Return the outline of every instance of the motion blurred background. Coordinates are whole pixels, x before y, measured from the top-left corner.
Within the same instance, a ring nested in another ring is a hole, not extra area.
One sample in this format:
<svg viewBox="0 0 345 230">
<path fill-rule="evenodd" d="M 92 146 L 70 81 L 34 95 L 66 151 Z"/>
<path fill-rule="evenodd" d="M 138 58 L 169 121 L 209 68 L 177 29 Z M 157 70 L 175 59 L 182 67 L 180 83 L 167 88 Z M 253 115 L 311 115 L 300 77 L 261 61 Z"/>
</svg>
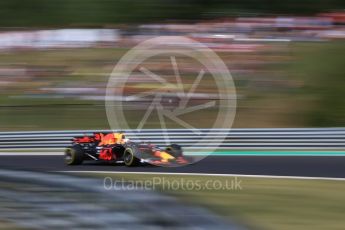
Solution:
<svg viewBox="0 0 345 230">
<path fill-rule="evenodd" d="M 237 91 L 238 105 L 234 127 L 298 127 L 345 126 L 345 101 L 343 95 L 345 88 L 344 68 L 345 38 L 345 21 L 344 0 L 288 0 L 284 1 L 220 0 L 211 1 L 183 0 L 112 1 L 106 0 L 62 0 L 58 1 L 36 0 L 1 0 L 0 5 L 0 125 L 1 131 L 10 130 L 109 129 L 104 106 L 104 98 L 107 81 L 113 68 L 122 55 L 139 42 L 157 36 L 185 36 L 203 43 L 215 51 L 227 65 L 234 79 Z M 158 73 L 164 73 L 170 66 L 162 60 L 149 62 L 150 67 Z M 183 63 L 182 70 L 196 76 L 199 70 L 188 63 Z M 137 82 L 134 87 L 151 87 Z M 184 82 L 187 88 L 189 83 Z"/>
<path fill-rule="evenodd" d="M 237 112 L 233 126 L 237 128 L 332 127 L 345 127 L 345 0 L 110 0 L 0 0 L 0 118 L 1 144 L 17 147 L 16 139 L 26 145 L 24 138 L 38 142 L 40 146 L 50 142 L 49 138 L 40 143 L 42 133 L 33 138 L 19 133 L 8 134 L 3 131 L 109 129 L 104 100 L 108 80 L 115 65 L 128 50 L 143 41 L 158 36 L 183 36 L 205 44 L 219 55 L 230 70 L 236 86 Z M 6 150 L 0 160 L 0 229 L 112 229 L 116 228 L 131 229 L 185 229 L 187 224 L 193 229 L 223 229 L 214 224 L 223 224 L 212 213 L 251 229 L 344 229 L 344 151 L 313 151 L 285 152 L 281 145 L 304 145 L 305 138 L 313 148 L 324 141 L 322 136 L 300 137 L 297 131 L 296 137 L 286 133 L 272 142 L 284 140 L 288 136 L 286 142 L 276 145 L 279 152 L 261 151 L 241 157 L 231 156 L 232 148 L 223 156 L 210 156 L 207 161 L 170 171 L 165 168 L 139 167 L 126 170 L 114 164 L 87 164 L 71 170 L 95 170 L 98 174 L 89 172 L 73 177 L 65 172 L 72 169 L 63 164 L 61 148 L 54 152 L 21 149 L 28 153 Z M 230 177 L 211 175 L 197 175 L 202 172 L 311 176 L 338 177 L 330 180 L 307 179 L 261 178 L 240 177 L 244 190 L 167 190 L 163 187 L 168 184 L 188 185 L 189 180 L 193 183 L 215 181 L 225 185 Z M 144 182 L 163 178 L 155 192 L 131 189 L 105 191 L 102 180 L 107 176 L 117 180 Z M 176 59 L 179 70 L 184 74 L 183 87 L 188 90 L 201 69 L 197 63 L 183 59 Z M 137 75 L 124 90 L 126 95 L 157 88 L 157 82 L 143 81 L 145 74 L 135 71 Z M 156 74 L 173 77 L 171 62 L 165 58 L 157 58 L 146 61 L 146 67 Z M 212 98 L 216 90 L 214 79 L 206 78 L 205 82 L 191 98 L 197 99 Z M 337 130 L 325 131 L 326 147 L 343 146 L 343 128 Z M 134 101 L 126 112 L 129 122 L 141 117 L 147 107 L 146 101 Z M 200 117 L 185 118 L 207 127 L 212 126 L 208 122 L 214 111 L 208 110 Z M 143 172 L 197 172 L 195 175 L 165 175 L 142 173 Z M 169 106 L 176 106 L 175 93 L 173 88 L 166 93 Z M 205 208 L 211 212 L 188 212 L 187 205 Z M 62 132 L 54 141 L 65 147 L 63 138 L 70 138 Z M 256 145 L 267 144 L 270 150 L 276 143 L 265 143 L 265 136 Z M 153 121 L 145 127 L 156 127 Z M 171 202 L 176 199 L 181 206 Z M 329 137 L 335 132 L 338 137 Z M 40 169 L 50 173 L 39 173 Z M 37 172 L 18 171 L 23 169 Z M 169 196 L 166 200 L 161 194 Z"/>
</svg>

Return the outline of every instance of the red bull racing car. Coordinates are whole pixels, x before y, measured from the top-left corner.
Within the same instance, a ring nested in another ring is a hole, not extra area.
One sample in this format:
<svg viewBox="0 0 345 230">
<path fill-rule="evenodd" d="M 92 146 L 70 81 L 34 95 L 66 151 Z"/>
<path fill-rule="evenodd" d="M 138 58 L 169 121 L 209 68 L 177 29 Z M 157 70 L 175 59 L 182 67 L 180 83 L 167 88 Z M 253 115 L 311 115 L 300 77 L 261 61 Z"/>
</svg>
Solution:
<svg viewBox="0 0 345 230">
<path fill-rule="evenodd" d="M 106 161 L 113 162 L 122 162 L 127 166 L 137 166 L 143 163 L 147 163 L 155 165 L 167 165 L 165 166 L 183 165 L 188 164 L 188 162 L 183 155 L 182 147 L 177 144 L 172 144 L 168 146 L 163 150 L 154 145 L 145 143 L 139 143 L 131 142 L 128 138 L 127 140 L 124 133 L 95 133 L 90 136 L 74 137 L 72 140 L 72 145 L 66 148 L 64 156 L 65 163 L 68 165 L 77 165 L 82 164 L 84 160 Z"/>
</svg>

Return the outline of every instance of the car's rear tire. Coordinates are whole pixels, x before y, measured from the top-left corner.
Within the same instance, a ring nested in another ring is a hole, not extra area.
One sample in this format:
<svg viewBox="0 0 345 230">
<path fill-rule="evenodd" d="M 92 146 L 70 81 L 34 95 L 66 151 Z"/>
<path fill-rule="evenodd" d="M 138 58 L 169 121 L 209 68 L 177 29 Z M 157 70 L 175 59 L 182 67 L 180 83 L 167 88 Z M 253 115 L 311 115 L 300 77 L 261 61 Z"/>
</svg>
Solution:
<svg viewBox="0 0 345 230">
<path fill-rule="evenodd" d="M 79 146 L 74 146 L 66 148 L 64 156 L 64 160 L 67 165 L 78 165 L 82 164 L 82 163 L 84 159 L 84 154 L 82 148 Z"/>
<path fill-rule="evenodd" d="M 172 144 L 166 147 L 166 152 L 167 152 L 172 155 L 172 156 L 176 158 L 181 157 L 183 157 L 183 151 L 181 146 L 177 144 Z"/>
<path fill-rule="evenodd" d="M 139 160 L 136 156 L 135 158 L 135 150 L 132 148 L 126 148 L 124 151 L 123 157 L 124 161 L 124 164 L 129 167 L 138 166 L 140 163 L 140 158 Z"/>
</svg>

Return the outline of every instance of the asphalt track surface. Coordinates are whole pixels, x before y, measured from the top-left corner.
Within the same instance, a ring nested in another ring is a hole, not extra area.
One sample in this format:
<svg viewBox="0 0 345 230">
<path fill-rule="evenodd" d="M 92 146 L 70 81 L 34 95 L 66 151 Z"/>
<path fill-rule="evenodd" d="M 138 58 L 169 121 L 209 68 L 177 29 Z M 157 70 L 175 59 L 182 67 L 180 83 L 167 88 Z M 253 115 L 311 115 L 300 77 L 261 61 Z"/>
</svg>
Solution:
<svg viewBox="0 0 345 230">
<path fill-rule="evenodd" d="M 318 177 L 326 177 L 345 178 L 345 157 L 339 156 L 332 156 L 331 157 L 323 156 L 319 157 L 305 156 L 210 156 L 192 165 L 171 168 L 154 166 L 126 167 L 121 164 L 112 164 L 105 162 L 86 162 L 82 165 L 76 166 L 66 166 L 63 161 L 63 155 L 59 156 L 0 156 L 0 168 L 5 169 L 23 170 L 44 171 L 105 171 L 136 172 L 160 172 L 185 173 L 229 174 L 262 175 L 289 176 Z"/>
</svg>

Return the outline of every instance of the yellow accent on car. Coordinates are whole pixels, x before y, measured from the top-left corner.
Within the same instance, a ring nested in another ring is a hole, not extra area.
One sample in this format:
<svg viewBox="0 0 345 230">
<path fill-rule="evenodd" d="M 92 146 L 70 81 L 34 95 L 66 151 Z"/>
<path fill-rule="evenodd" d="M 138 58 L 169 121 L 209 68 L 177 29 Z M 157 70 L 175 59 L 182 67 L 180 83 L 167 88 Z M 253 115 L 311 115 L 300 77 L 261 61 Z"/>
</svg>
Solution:
<svg viewBox="0 0 345 230">
<path fill-rule="evenodd" d="M 163 151 L 160 153 L 160 156 L 162 160 L 162 162 L 168 162 L 168 160 L 175 159 L 175 157 L 174 157 L 168 153 Z"/>
</svg>

